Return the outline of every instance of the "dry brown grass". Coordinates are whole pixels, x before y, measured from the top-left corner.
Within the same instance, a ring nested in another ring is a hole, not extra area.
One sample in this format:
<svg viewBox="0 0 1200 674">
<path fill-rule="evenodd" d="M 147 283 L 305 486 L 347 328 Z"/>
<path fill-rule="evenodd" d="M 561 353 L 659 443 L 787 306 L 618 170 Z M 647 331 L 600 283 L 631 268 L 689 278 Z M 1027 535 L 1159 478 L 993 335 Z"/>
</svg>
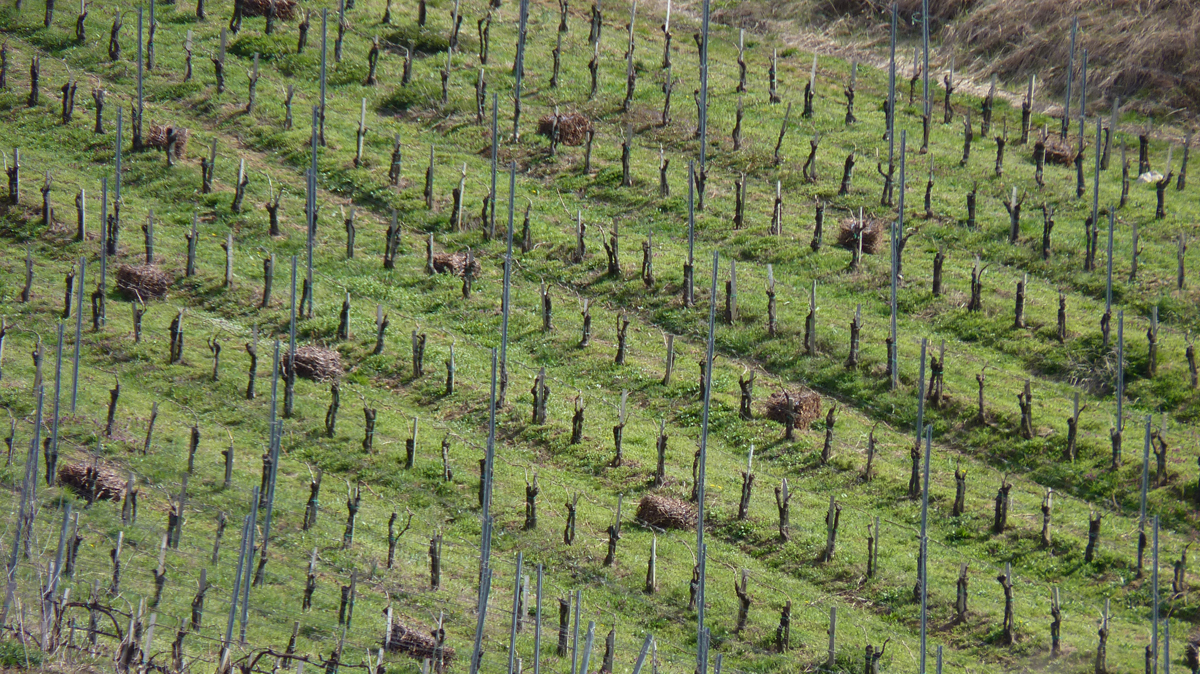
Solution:
<svg viewBox="0 0 1200 674">
<path fill-rule="evenodd" d="M 1114 96 L 1126 99 L 1139 94 L 1146 100 L 1140 107 L 1147 111 L 1157 107 L 1183 107 L 1200 105 L 1200 2 L 1173 0 L 1068 0 L 1056 3 L 1031 0 L 995 0 L 979 7 L 960 22 L 946 28 L 942 35 L 944 43 L 967 51 L 988 64 L 988 71 L 1011 81 L 1023 82 L 1033 73 L 1054 92 L 1065 90 L 1070 48 L 1070 33 L 1073 17 L 1079 16 L 1077 59 L 1088 49 L 1088 97 L 1099 111 L 1109 107 Z"/>
<path fill-rule="evenodd" d="M 1041 102 L 1061 98 L 1066 83 L 1072 19 L 1079 17 L 1074 95 L 1078 96 L 1078 72 L 1083 49 L 1088 49 L 1088 112 L 1093 115 L 1107 111 L 1116 96 L 1129 103 L 1129 109 L 1145 114 L 1200 108 L 1200 3 L 1195 0 L 1065 0 L 1057 3 L 1040 0 L 929 0 L 934 40 L 958 53 L 958 63 L 969 62 L 982 82 L 993 73 L 1022 91 L 1030 75 L 1038 75 Z M 868 24 L 885 45 L 891 0 L 743 0 L 715 11 L 712 18 L 721 23 L 762 33 L 820 24 L 824 33 L 834 30 L 852 38 L 862 37 L 862 28 Z M 898 0 L 900 30 L 910 36 L 919 35 L 921 0 Z"/>
<path fill-rule="evenodd" d="M 797 20 L 807 18 L 842 18 L 875 20 L 886 19 L 890 12 L 891 0 L 807 0 L 803 2 L 782 2 L 763 0 L 742 0 L 713 12 L 713 19 L 720 23 L 759 32 L 771 30 L 771 22 Z M 929 0 L 931 19 L 936 26 L 955 19 L 978 4 L 980 0 Z M 914 19 L 918 20 L 923 0 L 899 0 L 897 9 L 902 30 L 912 26 Z"/>
</svg>

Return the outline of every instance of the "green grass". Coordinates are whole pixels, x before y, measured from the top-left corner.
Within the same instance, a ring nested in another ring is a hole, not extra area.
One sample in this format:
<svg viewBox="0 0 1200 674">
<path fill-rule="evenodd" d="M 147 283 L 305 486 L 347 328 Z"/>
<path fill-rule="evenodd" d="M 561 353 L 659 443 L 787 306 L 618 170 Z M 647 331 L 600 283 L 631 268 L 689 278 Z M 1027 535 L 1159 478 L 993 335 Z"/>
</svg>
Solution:
<svg viewBox="0 0 1200 674">
<path fill-rule="evenodd" d="M 44 653 L 31 644 L 22 645 L 18 640 L 14 639 L 0 644 L 0 663 L 7 669 L 29 669 L 43 664 Z"/>
<path fill-rule="evenodd" d="M 912 150 L 921 128 L 915 106 L 901 106 L 896 124 L 909 132 L 907 225 L 922 228 L 909 242 L 899 299 L 900 390 L 890 391 L 882 370 L 889 317 L 888 261 L 875 254 L 850 273 L 848 252 L 833 246 L 838 222 L 859 209 L 885 219 L 873 149 L 881 146 L 886 73 L 859 70 L 856 126 L 845 128 L 841 89 L 850 64 L 821 59 L 815 119 L 792 118 L 778 167 L 771 158 L 785 107 L 766 102 L 765 70 L 773 39 L 753 44 L 742 151 L 733 152 L 736 34 L 725 27 L 713 31 L 707 209 L 696 217 L 697 309 L 680 305 L 686 248 L 686 164 L 694 155 L 696 56 L 690 18 L 675 17 L 673 123 L 660 128 L 659 21 L 639 15 L 635 56 L 640 72 L 631 112 L 622 115 L 626 8 L 606 3 L 599 92 L 588 102 L 586 8 L 576 7 L 563 42 L 562 87 L 548 88 L 557 7 L 537 4 L 531 10 L 520 144 L 509 143 L 515 6 L 503 6 L 493 19 L 487 90 L 500 93 L 501 166 L 517 161 L 516 229 L 529 202 L 535 247 L 514 259 L 507 406 L 498 413 L 495 568 L 483 663 L 490 672 L 505 664 L 515 555 L 546 566 L 545 620 L 556 626 L 555 598 L 583 588 L 585 620 L 597 621 L 597 643 L 615 627 L 618 670 L 630 669 L 645 632 L 656 634 L 664 671 L 691 672 L 696 634 L 687 603 L 695 540 L 691 532 L 658 532 L 658 594 L 644 594 L 645 563 L 654 534 L 631 516 L 652 475 L 660 420 L 670 438 L 665 493 L 687 498 L 701 415 L 697 366 L 707 333 L 711 252 L 721 253 L 720 286 L 737 259 L 740 320 L 717 328 L 708 460 L 709 625 L 726 667 L 747 671 L 796 671 L 825 661 L 828 606 L 839 607 L 838 667 L 861 668 L 862 646 L 891 638 L 885 668 L 916 669 L 919 605 L 913 601 L 920 505 L 905 498 L 922 336 L 946 345 L 946 407 L 925 411 L 934 428 L 930 531 L 930 615 L 948 667 L 1092 669 L 1096 614 L 1111 599 L 1110 669 L 1140 667 L 1151 598 L 1146 580 L 1135 578 L 1142 415 L 1168 416 L 1169 485 L 1149 492 L 1149 511 L 1162 517 L 1163 575 L 1195 532 L 1192 437 L 1198 407 L 1182 354 L 1198 315 L 1195 287 L 1175 291 L 1175 237 L 1195 215 L 1194 187 L 1168 196 L 1169 218 L 1153 221 L 1153 190 L 1135 183 L 1114 242 L 1114 300 L 1126 313 L 1127 394 L 1124 468 L 1107 470 L 1113 355 L 1099 348 L 1104 275 L 1083 273 L 1078 243 L 1091 198 L 1074 199 L 1074 172 L 1051 166 L 1042 190 L 1033 183 L 1030 148 L 1009 143 L 1004 178 L 992 174 L 992 143 L 977 139 L 969 168 L 959 167 L 961 125 L 933 125 L 934 219 L 919 217 L 928 160 Z M 363 86 L 370 38 L 415 34 L 412 3 L 393 4 L 394 26 L 379 26 L 383 2 L 360 2 L 351 14 L 342 63 L 330 67 L 314 268 L 316 316 L 297 322 L 298 340 L 333 346 L 346 364 L 337 434 L 323 434 L 329 387 L 300 380 L 294 417 L 286 421 L 266 584 L 251 591 L 250 645 L 282 647 L 300 620 L 298 652 L 326 658 L 339 642 L 339 587 L 357 572 L 359 594 L 342 661 L 356 663 L 380 641 L 386 604 L 406 623 L 429 630 L 440 610 L 464 670 L 474 632 L 478 543 L 477 470 L 486 442 L 490 349 L 499 346 L 502 242 L 484 240 L 478 212 L 489 185 L 489 133 L 475 124 L 477 3 L 465 3 L 461 53 L 454 54 L 449 105 L 440 106 L 444 52 L 416 58 L 412 85 L 401 88 L 401 52 L 385 50 L 376 87 Z M 155 645 L 164 649 L 189 609 L 200 568 L 212 581 L 202 630 L 184 641 L 188 656 L 212 661 L 223 637 L 240 522 L 259 475 L 267 430 L 271 339 L 287 339 L 289 256 L 304 258 L 303 178 L 312 105 L 318 101 L 319 19 L 304 54 L 294 55 L 294 22 L 265 37 L 262 19 L 248 19 L 229 46 L 226 93 L 216 95 L 209 60 L 232 4 L 217 2 L 205 23 L 160 7 L 156 67 L 146 75 L 147 120 L 191 129 L 187 158 L 169 170 L 161 153 L 124 153 L 121 263 L 141 259 L 140 224 L 154 211 L 159 264 L 180 277 L 164 302 L 151 302 L 135 345 L 127 299 L 110 289 L 107 327 L 84 331 L 79 410 L 59 427 L 63 462 L 101 458 L 138 476 L 143 499 L 137 524 L 121 527 L 119 507 L 102 503 L 84 511 L 79 572 L 63 582 L 77 599 L 110 582 L 109 549 L 124 530 L 122 611 L 150 596 L 169 494 L 178 493 L 192 424 L 202 432 L 181 549 L 169 552 Z M 18 425 L 13 462 L 2 475 L 14 508 L 33 415 L 31 350 L 38 336 L 49 345 L 42 375 L 51 382 L 55 325 L 67 269 L 86 255 L 89 293 L 98 272 L 98 179 L 111 175 L 114 108 L 130 106 L 135 67 L 105 55 L 109 8 L 92 8 L 85 45 L 75 45 L 66 16 L 43 30 L 40 3 L 0 18 L 10 42 L 10 90 L 0 93 L 0 130 L 22 148 L 22 202 L 1 214 L 0 294 L 9 325 L 0 395 Z M 748 367 L 759 373 L 756 397 L 802 382 L 838 405 L 834 460 L 820 466 L 824 419 L 786 443 L 775 423 L 737 418 L 737 378 Z M 64 488 L 43 488 L 32 557 L 20 566 L 18 591 L 34 623 L 38 574 L 55 552 L 63 501 L 84 504 Z M 597 123 L 592 173 L 583 173 L 583 147 L 550 149 L 533 129 L 554 107 L 585 112 Z M 80 91 L 75 121 L 62 126 L 53 92 L 69 77 L 108 88 L 107 136 L 92 134 L 90 95 Z M 473 249 L 484 267 L 466 300 L 457 278 L 423 274 L 425 242 L 432 232 L 435 252 Z M 996 641 L 1003 604 L 994 576 L 1008 562 L 1017 580 L 1018 644 L 1005 648 Z M 1020 245 L 1009 246 L 1003 200 L 1013 185 L 1029 190 Z M 1003 474 L 1014 484 L 1010 532 L 991 535 L 991 500 Z M 812 55 L 799 52 L 780 61 L 781 90 L 797 104 Z M 353 545 L 343 551 L 345 479 L 366 484 Z M 1033 381 L 1036 439 L 1018 439 L 1015 397 L 1027 377 Z M 790 542 L 779 542 L 771 491 L 786 476 L 793 491 Z M 1074 390 L 1083 394 L 1079 460 L 1064 463 L 1065 422 Z M 300 530 L 310 470 L 326 470 L 319 526 Z M 1051 586 L 1063 595 L 1065 657 L 1048 661 Z M 745 632 L 733 634 L 736 599 L 728 584 L 747 568 L 754 602 Z M 819 565 L 830 493 L 843 507 L 837 557 Z M 544 366 L 551 391 L 547 426 L 530 424 L 531 379 Z M 166 365 L 167 324 L 187 306 L 185 364 Z M 749 445 L 756 446 L 755 493 L 748 521 L 734 520 Z M 808 290 L 817 280 L 819 357 L 802 356 Z M 884 523 L 878 576 L 865 578 L 865 526 L 878 515 Z M 1161 319 L 1159 376 L 1147 378 L 1144 332 L 1154 305 Z M 982 313 L 964 310 L 974 255 L 989 263 Z M 427 540 L 440 530 L 446 538 L 442 589 L 428 590 Z M 381 270 L 384 230 L 394 208 L 404 233 L 395 271 Z M 245 401 L 246 343 L 256 325 L 260 334 L 258 399 Z M 971 564 L 971 614 L 952 625 L 955 580 L 961 563 Z M 621 391 L 630 392 L 622 468 L 608 466 Z M 1171 600 L 1166 574 L 1159 580 L 1179 637 L 1199 619 L 1189 599 Z M 25 72 L 33 50 L 43 50 L 41 106 L 25 107 Z M 607 277 L 601 241 L 619 220 L 623 278 Z M 845 370 L 850 317 L 863 304 L 862 367 Z M 1057 205 L 1053 258 L 1040 260 L 1040 202 Z M 523 531 L 524 481 L 538 472 L 540 528 Z M 1039 548 L 1040 504 L 1046 487 L 1056 490 L 1052 548 Z M 625 503 L 617 567 L 601 565 L 619 494 Z M 268 175 L 283 196 L 283 237 L 267 237 Z M 407 509 L 415 515 L 386 570 L 387 520 Z M 733 181 L 744 171 L 748 182 L 747 228 L 733 232 Z M 1084 563 L 1088 511 L 1106 512 L 1097 560 Z M 655 284 L 647 289 L 636 276 L 640 242 L 653 232 Z M 215 194 L 200 195 L 199 158 L 218 140 Z M 314 611 L 299 611 L 306 566 L 314 546 L 319 558 Z M 413 328 L 428 334 L 424 377 L 413 378 L 407 348 Z M 813 130 L 821 132 L 818 184 L 806 184 L 799 174 Z M 793 602 L 791 653 L 771 652 L 780 609 Z M 87 189 L 89 241 L 72 243 L 74 194 Z M 621 188 L 619 139 L 632 123 L 634 188 Z M 49 168 L 58 225 L 40 227 L 40 175 Z M 466 163 L 465 231 L 450 224 L 451 190 Z M 183 279 L 186 229 L 199 216 L 198 276 Z M 774 265 L 780 335 L 766 335 L 767 263 Z M 427 52 L 447 35 L 451 5 L 430 7 Z M 1012 329 L 1012 289 L 1030 274 L 1025 330 Z M 102 438 L 112 377 L 122 382 L 116 438 Z M 563 545 L 564 500 L 581 493 L 577 542 Z M 939 245 L 948 253 L 944 298 L 929 293 L 932 257 Z M 969 471 L 967 514 L 952 518 L 953 469 Z M 246 74 L 257 51 L 262 75 L 255 114 L 245 115 Z M 827 199 L 825 247 L 809 249 L 814 199 Z M 973 425 L 977 374 L 985 365 L 990 426 Z M 860 153 L 851 194 L 836 197 L 841 162 L 852 147 Z M 251 175 L 243 213 L 229 212 L 239 158 Z M 431 144 L 436 150 L 435 209 L 425 210 L 421 187 Z M 275 254 L 274 302 L 260 310 L 262 257 Z M 776 179 L 784 193 L 783 237 L 766 236 Z M 677 335 L 676 376 L 664 387 L 662 331 Z M 1053 341 L 1058 291 L 1067 293 L 1071 340 Z M 379 410 L 373 454 L 361 450 L 363 404 Z M 347 261 L 341 212 L 357 208 L 357 256 Z M 404 153 L 402 187 L 386 181 L 393 138 L 398 132 Z M 569 263 L 578 211 L 589 226 L 585 261 Z M 630 318 L 627 365 L 614 365 L 617 316 Z M 352 296 L 351 340 L 336 341 L 337 312 L 346 291 Z M 1131 223 L 1142 231 L 1139 282 L 1128 283 Z M 584 443 L 568 444 L 576 395 L 587 403 Z M 35 255 L 34 300 L 20 304 L 26 245 Z M 375 305 L 390 315 L 385 352 L 373 356 Z M 877 425 L 876 480 L 861 482 L 868 433 Z M 542 281 L 554 301 L 554 331 L 543 334 L 538 311 Z M 235 284 L 222 288 L 225 235 L 235 233 Z M 355 134 L 363 98 L 368 111 L 363 165 L 354 168 Z M 979 180 L 979 227 L 966 229 L 964 194 Z M 234 488 L 222 489 L 222 451 L 232 442 L 237 455 Z M 413 416 L 420 417 L 416 468 L 402 469 Z M 219 563 L 210 565 L 217 512 L 229 515 Z M 139 453 L 152 403 L 160 404 L 153 451 Z M 591 301 L 592 345 L 577 347 L 584 299 Z M 456 393 L 444 396 L 442 366 L 455 345 Z M 283 130 L 283 90 L 295 84 L 294 130 Z M 658 197 L 659 146 L 669 159 L 670 197 Z M 1102 206 L 1119 195 L 1119 169 L 1101 178 Z M 194 80 L 184 83 L 181 44 L 191 30 Z M 221 341 L 221 378 L 213 382 L 206 339 Z M 549 632 L 543 642 L 543 666 L 565 671 Z M 449 438 L 453 481 L 441 482 L 441 439 Z M 500 173 L 497 225 L 506 228 L 507 174 Z M 1018 125 L 1019 113 L 999 103 L 993 127 Z M 531 668 L 533 630 L 521 631 L 518 653 Z M 131 53 L 135 19 L 126 11 L 124 55 Z M 419 663 L 388 656 L 389 666 L 415 672 Z"/>
</svg>

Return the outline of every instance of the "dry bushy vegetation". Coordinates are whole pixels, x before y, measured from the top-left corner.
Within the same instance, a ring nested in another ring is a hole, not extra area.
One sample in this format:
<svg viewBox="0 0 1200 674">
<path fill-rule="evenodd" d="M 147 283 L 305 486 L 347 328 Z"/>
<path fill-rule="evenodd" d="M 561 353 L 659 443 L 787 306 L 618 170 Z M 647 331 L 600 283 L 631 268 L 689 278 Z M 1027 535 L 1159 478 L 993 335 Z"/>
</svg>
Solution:
<svg viewBox="0 0 1200 674">
<path fill-rule="evenodd" d="M 653 526 L 667 529 L 671 528 L 686 529 L 695 527 L 698 515 L 696 506 L 692 504 L 677 498 L 655 494 L 648 494 L 641 499 L 637 511 L 637 518 Z"/>
<path fill-rule="evenodd" d="M 295 356 L 296 362 L 296 374 L 301 377 L 322 382 L 335 380 L 341 376 L 343 372 L 340 355 L 337 351 L 324 347 L 313 345 L 305 345 L 297 348 Z M 282 357 L 283 368 L 286 373 L 290 365 L 290 357 L 285 353 Z"/>
<path fill-rule="evenodd" d="M 1091 114 L 1108 108 L 1115 95 L 1133 104 L 1142 113 L 1198 106 L 1200 96 L 1200 3 L 1165 0 L 1113 0 L 1103 3 L 1074 0 L 1063 2 L 1042 2 L 1027 0 L 928 0 L 933 31 L 930 39 L 957 52 L 959 63 L 974 63 L 984 68 L 983 78 L 993 73 L 1015 85 L 1025 83 L 1031 75 L 1038 75 L 1039 90 L 1059 95 L 1066 87 L 1072 19 L 1079 16 L 1076 75 L 1083 49 L 1088 51 L 1088 97 Z M 761 33 L 788 27 L 778 22 L 794 22 L 802 31 L 806 22 L 845 18 L 852 33 L 864 24 L 887 23 L 891 0 L 796 0 L 782 3 L 748 0 L 714 12 L 715 21 Z M 919 35 L 922 0 L 898 0 L 900 30 L 910 36 Z"/>
<path fill-rule="evenodd" d="M 64 463 L 58 470 L 58 480 L 70 487 L 85 498 L 94 493 L 93 499 L 106 500 L 119 500 L 123 497 L 126 486 L 126 481 L 114 468 L 107 464 L 87 462 Z"/>
<path fill-rule="evenodd" d="M 129 296 L 143 299 L 162 299 L 173 282 L 172 275 L 153 265 L 133 265 L 123 264 L 117 271 L 117 288 Z"/>
<path fill-rule="evenodd" d="M 165 150 L 168 143 L 168 133 L 172 126 L 158 124 L 151 124 L 145 141 L 148 146 L 156 149 Z M 189 128 L 175 128 L 176 139 L 173 154 L 176 159 L 183 158 L 186 154 L 187 146 L 190 135 Z"/>
<path fill-rule="evenodd" d="M 429 632 L 414 628 L 399 621 L 393 621 L 389 640 L 386 640 L 385 645 L 388 651 L 404 654 L 416 660 L 432 659 L 436 662 L 440 657 L 441 663 L 448 664 L 454 661 L 456 654 L 454 648 L 449 646 L 443 646 L 439 649 L 437 639 Z"/>
<path fill-rule="evenodd" d="M 538 128 L 538 134 L 549 138 L 556 132 L 558 142 L 571 146 L 578 146 L 585 143 L 589 132 L 593 131 L 593 123 L 585 116 L 578 113 L 564 113 L 556 115 L 552 114 L 543 116 L 539 121 Z M 557 117 L 557 126 L 555 122 Z"/>
<path fill-rule="evenodd" d="M 276 19 L 290 20 L 295 17 L 298 4 L 295 0 L 242 0 L 242 11 L 245 16 L 256 17 L 264 17 L 272 14 Z"/>
<path fill-rule="evenodd" d="M 786 424 L 790 415 L 794 428 L 807 429 L 811 423 L 820 417 L 821 411 L 821 400 L 819 395 L 811 390 L 801 389 L 800 390 L 782 391 L 773 392 L 763 405 L 764 417 L 781 424 Z"/>
<path fill-rule="evenodd" d="M 880 246 L 884 231 L 890 226 L 885 220 L 877 218 L 868 219 L 861 223 L 855 218 L 847 218 L 840 221 L 837 241 L 838 245 L 848 250 L 854 250 L 858 245 L 858 238 L 862 238 L 862 253 L 867 254 L 876 254 Z"/>
<path fill-rule="evenodd" d="M 482 268 L 479 260 L 474 258 L 463 252 L 454 253 L 439 253 L 432 256 L 431 264 L 436 273 L 447 273 L 460 277 L 465 274 L 469 260 L 471 267 L 471 273 L 477 277 L 481 272 Z"/>
<path fill-rule="evenodd" d="M 1079 15 L 1078 50 L 1088 49 L 1089 91 L 1099 91 L 1099 95 L 1089 94 L 1089 99 L 1102 107 L 1116 95 L 1126 99 L 1139 94 L 1155 104 L 1146 107 L 1185 107 L 1200 104 L 1200 4 L 1191 2 L 1116 0 L 1099 5 L 1081 0 L 1062 2 L 1030 2 L 1023 0 L 999 0 L 982 5 L 943 33 L 944 42 L 986 59 L 991 71 L 1008 80 L 1023 80 L 1034 73 L 1055 92 L 1065 87 L 1072 20 Z"/>
<path fill-rule="evenodd" d="M 887 0 L 829 0 L 820 6 L 819 11 L 838 14 L 883 14 L 890 11 L 891 2 Z M 936 23 L 952 21 L 978 4 L 978 0 L 929 0 L 928 4 L 931 20 Z M 922 0 L 898 0 L 897 9 L 899 16 L 907 22 L 918 21 L 922 8 Z"/>
<path fill-rule="evenodd" d="M 745 0 L 713 12 L 713 18 L 721 23 L 756 31 L 767 31 L 770 27 L 769 22 L 794 20 L 806 16 L 816 19 L 847 18 L 872 20 L 887 16 L 891 6 L 890 0 L 823 0 L 819 2 L 768 2 L 761 0 Z M 978 0 L 929 0 L 930 16 L 936 26 L 954 20 L 978 4 Z M 911 27 L 914 20 L 919 22 L 922 0 L 899 0 L 897 10 L 902 23 Z"/>
</svg>

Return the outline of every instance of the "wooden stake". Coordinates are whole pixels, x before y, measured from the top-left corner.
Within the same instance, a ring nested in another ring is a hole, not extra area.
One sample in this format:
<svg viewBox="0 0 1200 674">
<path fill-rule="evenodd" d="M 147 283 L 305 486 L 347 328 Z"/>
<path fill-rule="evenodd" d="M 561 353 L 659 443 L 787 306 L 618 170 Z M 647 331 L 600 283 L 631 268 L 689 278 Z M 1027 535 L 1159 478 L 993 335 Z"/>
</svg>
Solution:
<svg viewBox="0 0 1200 674">
<path fill-rule="evenodd" d="M 868 522 L 868 536 L 867 575 L 868 578 L 874 577 L 878 570 L 878 563 L 877 558 L 881 531 L 879 527 L 879 517 L 875 516 L 873 526 Z"/>
<path fill-rule="evenodd" d="M 827 533 L 826 545 L 820 558 L 821 563 L 827 563 L 833 561 L 836 547 L 836 543 L 837 533 L 840 521 L 841 505 L 835 502 L 834 495 L 830 494 L 829 507 L 825 518 Z M 831 632 L 830 653 L 830 657 L 831 663 L 833 658 L 833 637 Z M 831 631 L 835 620 L 833 614 L 831 614 Z"/>
<path fill-rule="evenodd" d="M 1008 513 L 1011 502 L 1010 491 L 1012 486 L 1007 480 L 1007 476 L 1004 476 L 995 498 L 994 516 L 992 528 L 993 534 L 1001 534 L 1006 530 Z"/>
<path fill-rule="evenodd" d="M 1053 490 L 1048 488 L 1042 502 L 1041 508 L 1043 516 L 1041 539 L 1042 547 L 1049 548 L 1051 544 L 1051 535 L 1050 531 L 1051 523 L 1051 514 Z"/>
<path fill-rule="evenodd" d="M 816 330 L 816 280 L 814 279 L 811 286 L 809 302 L 809 312 L 806 318 L 805 325 L 805 331 L 804 346 L 806 355 L 813 356 L 818 354 Z"/>
<path fill-rule="evenodd" d="M 406 454 L 405 465 L 405 469 L 412 469 L 415 464 L 415 451 L 418 434 L 418 428 L 419 418 L 414 415 L 412 425 L 411 437 L 405 440 L 405 450 Z"/>
<path fill-rule="evenodd" d="M 1070 114 L 1072 98 L 1072 89 L 1074 77 L 1076 42 L 1078 27 L 1078 16 L 1074 16 L 1072 24 L 1070 38 L 1069 57 L 1067 71 L 1067 81 L 1064 99 L 1064 109 L 1061 134 L 1064 141 L 1067 137 L 1070 124 Z"/>
<path fill-rule="evenodd" d="M 1091 563 L 1094 558 L 1099 537 L 1103 514 L 1092 511 L 1089 516 L 1088 541 L 1085 551 L 1085 562 Z"/>
<path fill-rule="evenodd" d="M 742 474 L 743 479 L 737 519 L 741 521 L 745 520 L 748 514 L 749 506 L 754 478 L 752 467 L 754 446 L 752 443 L 748 453 L 747 468 Z"/>
<path fill-rule="evenodd" d="M 791 496 L 788 490 L 788 485 L 785 477 L 780 486 L 777 486 L 774 491 L 779 518 L 778 527 L 780 540 L 786 542 L 790 539 L 788 522 L 789 518 L 789 503 Z"/>
<path fill-rule="evenodd" d="M 618 341 L 617 352 L 614 361 L 617 365 L 624 365 L 627 351 L 627 330 L 630 322 L 623 313 L 618 316 L 617 325 L 617 335 Z"/>
</svg>

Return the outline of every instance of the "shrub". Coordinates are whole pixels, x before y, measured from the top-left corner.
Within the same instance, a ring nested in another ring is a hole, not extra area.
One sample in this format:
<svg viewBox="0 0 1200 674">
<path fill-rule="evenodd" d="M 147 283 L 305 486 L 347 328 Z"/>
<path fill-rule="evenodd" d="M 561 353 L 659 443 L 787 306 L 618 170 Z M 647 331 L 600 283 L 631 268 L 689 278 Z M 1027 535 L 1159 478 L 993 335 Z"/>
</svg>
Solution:
<svg viewBox="0 0 1200 674">
<path fill-rule="evenodd" d="M 44 654 L 35 646 L 31 644 L 24 647 L 16 640 L 6 640 L 0 643 L 0 668 L 5 669 L 12 668 L 16 669 L 25 668 L 27 663 L 30 668 L 35 668 L 41 665 Z"/>
<path fill-rule="evenodd" d="M 339 86 L 351 84 L 361 84 L 366 80 L 367 74 L 367 68 L 365 64 L 352 62 L 343 60 L 343 61 L 332 65 L 327 71 L 327 78 L 329 86 Z"/>
<path fill-rule="evenodd" d="M 406 48 L 412 48 L 416 53 L 431 54 L 446 52 L 449 48 L 449 36 L 433 32 L 426 28 L 410 25 L 398 29 L 387 36 L 387 41 Z"/>
<path fill-rule="evenodd" d="M 275 61 L 276 66 L 284 76 L 296 78 L 311 78 L 314 82 L 319 75 L 319 50 L 308 49 L 304 54 L 289 53 L 280 57 Z"/>
<path fill-rule="evenodd" d="M 295 38 L 281 33 L 270 35 L 266 35 L 254 33 L 243 33 L 229 45 L 227 51 L 232 54 L 241 58 L 252 59 L 255 53 L 259 53 L 260 59 L 266 60 L 273 59 L 287 55 L 293 52 L 295 48 Z"/>
<path fill-rule="evenodd" d="M 411 109 L 423 107 L 434 103 L 439 94 L 435 94 L 425 83 L 419 83 L 414 81 L 407 86 L 397 88 L 380 102 L 378 107 L 380 111 L 394 113 L 404 112 Z"/>
</svg>

